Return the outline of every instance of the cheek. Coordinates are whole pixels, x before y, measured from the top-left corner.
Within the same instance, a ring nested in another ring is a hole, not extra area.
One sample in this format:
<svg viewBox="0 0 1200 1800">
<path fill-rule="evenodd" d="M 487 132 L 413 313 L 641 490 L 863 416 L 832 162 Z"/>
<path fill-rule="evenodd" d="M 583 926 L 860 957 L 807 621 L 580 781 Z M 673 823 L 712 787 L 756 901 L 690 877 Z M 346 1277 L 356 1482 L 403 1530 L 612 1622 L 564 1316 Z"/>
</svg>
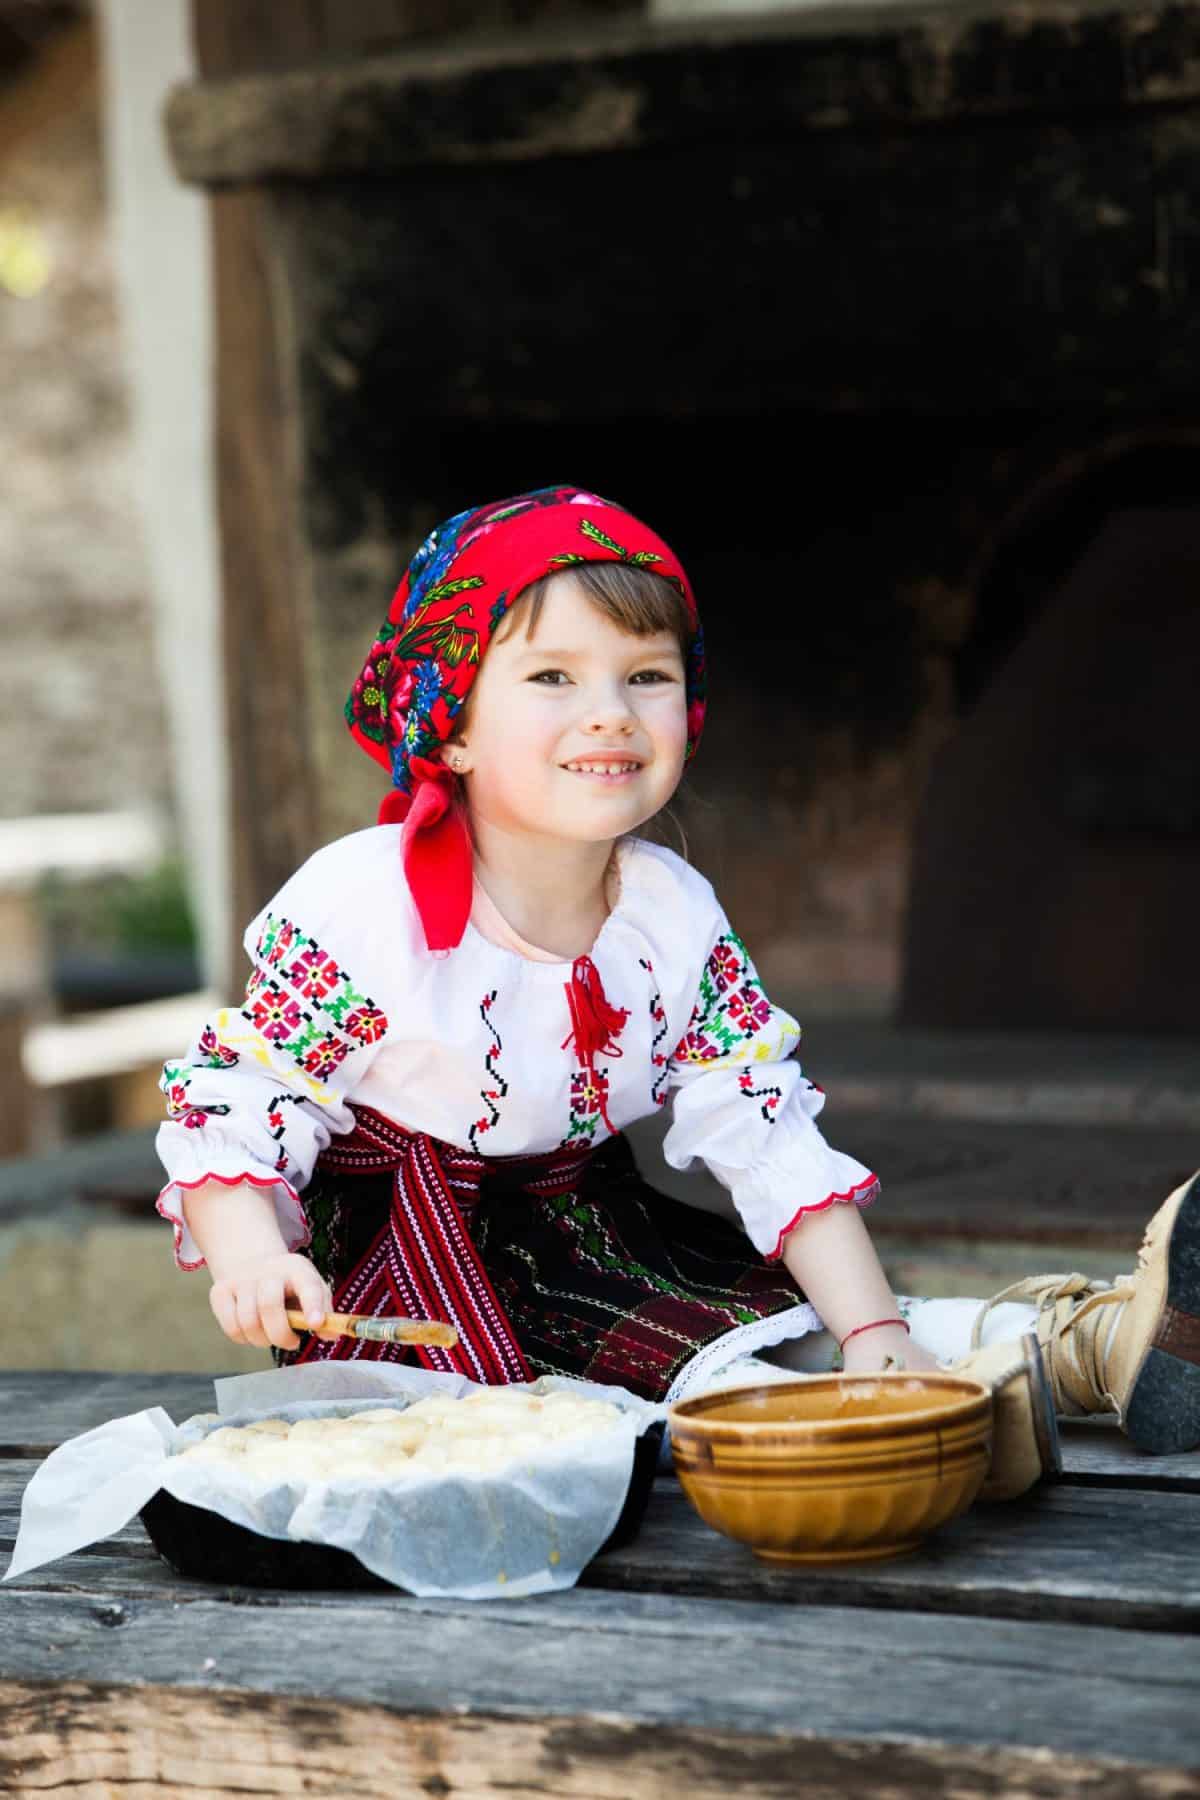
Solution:
<svg viewBox="0 0 1200 1800">
<path fill-rule="evenodd" d="M 557 748 L 561 732 L 561 722 L 537 705 L 522 704 L 518 695 L 501 715 L 490 715 L 472 741 L 478 757 L 480 778 L 475 790 L 518 799 L 535 791 L 548 780 L 557 761 Z"/>
<path fill-rule="evenodd" d="M 555 761 L 557 748 L 563 727 L 561 714 L 538 704 L 517 702 L 507 712 L 501 728 L 501 739 L 511 758 L 518 759 L 529 767 L 544 766 Z"/>
<path fill-rule="evenodd" d="M 659 747 L 661 755 L 676 755 L 681 762 L 685 753 L 687 737 L 687 719 L 685 698 L 681 688 L 647 722 Z"/>
</svg>

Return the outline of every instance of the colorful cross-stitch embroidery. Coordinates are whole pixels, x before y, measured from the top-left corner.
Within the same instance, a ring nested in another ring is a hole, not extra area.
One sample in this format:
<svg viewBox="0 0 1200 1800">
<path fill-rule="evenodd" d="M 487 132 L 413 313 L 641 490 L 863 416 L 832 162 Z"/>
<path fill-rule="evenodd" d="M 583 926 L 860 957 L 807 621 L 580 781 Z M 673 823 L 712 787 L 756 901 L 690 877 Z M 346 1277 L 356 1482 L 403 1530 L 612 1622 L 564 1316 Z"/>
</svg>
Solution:
<svg viewBox="0 0 1200 1800">
<path fill-rule="evenodd" d="M 669 1071 L 669 1059 L 661 1047 L 668 1028 L 659 990 L 656 983 L 652 988 L 649 1004 L 649 1013 L 652 1023 L 656 1028 L 651 1047 L 651 1062 L 655 1072 L 651 1088 L 651 1098 L 654 1105 L 659 1108 L 666 1103 Z M 653 980 L 653 967 L 649 959 L 639 957 L 639 964 Z"/>
<path fill-rule="evenodd" d="M 629 1254 L 627 1247 L 614 1236 L 607 1209 L 576 1193 L 548 1197 L 539 1203 L 554 1217 L 559 1227 L 571 1237 L 573 1244 L 572 1263 L 577 1266 L 592 1265 L 598 1272 L 615 1273 L 651 1292 L 678 1299 L 686 1298 L 689 1290 L 685 1284 L 653 1269 Z M 713 1301 L 714 1307 L 726 1311 L 730 1325 L 752 1323 L 757 1314 L 745 1308 Z"/>
<path fill-rule="evenodd" d="M 501 1037 L 490 1014 L 499 990 L 493 990 L 484 996 L 480 1006 L 480 1016 L 493 1041 L 484 1056 L 484 1063 L 491 1086 L 479 1092 L 487 1110 L 484 1116 L 475 1121 L 468 1132 L 468 1138 L 472 1148 L 479 1151 L 479 1137 L 492 1129 L 501 1116 L 495 1102 L 504 1098 L 508 1092 L 508 1082 L 499 1071 L 498 1064 L 503 1048 Z"/>
<path fill-rule="evenodd" d="M 345 1202 L 331 1217 L 345 1229 L 336 1269 L 325 1268 L 339 1310 L 451 1319 L 458 1326 L 463 1359 L 491 1361 L 493 1371 L 477 1378 L 499 1383 L 551 1372 L 620 1385 L 660 1401 L 685 1366 L 740 1325 L 753 1332 L 770 1317 L 795 1313 L 804 1298 L 786 1269 L 763 1261 L 734 1224 L 658 1194 L 643 1182 L 622 1136 L 591 1147 L 488 1162 L 472 1150 L 405 1131 L 366 1108 L 355 1106 L 355 1130 L 323 1151 L 305 1198 L 313 1218 L 313 1255 L 324 1241 L 317 1194 Z M 274 1352 L 279 1365 L 352 1356 L 373 1360 L 412 1361 L 408 1347 L 309 1339 L 299 1350 Z M 416 1353 L 427 1367 L 445 1367 L 451 1352 L 434 1349 Z M 470 1232 L 459 1230 L 464 1197 L 473 1191 Z M 462 1252 L 476 1258 L 464 1271 Z"/>
<path fill-rule="evenodd" d="M 789 1015 L 771 1006 L 743 942 L 734 932 L 719 937 L 708 957 L 700 982 L 699 995 L 685 1034 L 675 1050 L 675 1060 L 686 1063 L 736 1063 L 773 1060 L 783 1056 L 799 1034 L 799 1028 Z"/>
<path fill-rule="evenodd" d="M 157 1086 L 166 1098 L 168 1117 L 189 1129 L 202 1129 L 211 1117 L 226 1117 L 231 1111 L 229 1104 L 192 1105 L 187 1095 L 191 1080 L 187 1065 L 166 1063 Z"/>
<path fill-rule="evenodd" d="M 357 1044 L 374 1044 L 387 1033 L 388 1019 L 369 997 L 357 990 L 336 959 L 290 920 L 267 915 L 255 949 L 256 967 L 248 984 L 243 1016 L 267 1043 L 290 1054 L 300 1068 L 316 1082 L 326 1082 Z"/>
<path fill-rule="evenodd" d="M 582 1067 L 572 1072 L 569 1099 L 570 1112 L 568 1128 L 560 1142 L 560 1148 L 569 1149 L 577 1146 L 582 1142 L 594 1143 L 596 1131 L 606 1109 L 609 1095 L 609 1080 L 607 1068 Z"/>
<path fill-rule="evenodd" d="M 766 1123 L 773 1124 L 777 1115 L 777 1111 L 782 1099 L 782 1089 L 777 1086 L 755 1086 L 753 1077 L 747 1069 L 739 1076 L 739 1091 L 747 1098 L 761 1102 L 760 1109 L 761 1115 Z"/>
<path fill-rule="evenodd" d="M 267 1102 L 266 1119 L 267 1129 L 273 1140 L 281 1146 L 274 1162 L 275 1171 L 282 1174 L 287 1172 L 290 1161 L 286 1146 L 286 1107 L 304 1105 L 304 1097 L 287 1091 L 276 1091 Z"/>
<path fill-rule="evenodd" d="M 235 1066 L 240 1060 L 239 1053 L 220 1041 L 214 1029 L 206 1024 L 199 1039 L 199 1049 L 204 1059 L 204 1066 L 211 1068 L 227 1068 Z"/>
</svg>

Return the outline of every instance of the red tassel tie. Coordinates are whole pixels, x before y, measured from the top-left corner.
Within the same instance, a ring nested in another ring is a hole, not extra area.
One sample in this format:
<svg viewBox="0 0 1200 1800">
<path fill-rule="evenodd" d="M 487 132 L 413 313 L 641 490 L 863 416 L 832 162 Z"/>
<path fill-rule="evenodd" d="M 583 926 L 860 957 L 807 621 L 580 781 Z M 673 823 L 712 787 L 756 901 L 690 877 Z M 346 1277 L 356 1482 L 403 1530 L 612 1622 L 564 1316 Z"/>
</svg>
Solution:
<svg viewBox="0 0 1200 1800">
<path fill-rule="evenodd" d="M 573 961 L 571 981 L 564 985 L 572 1022 L 572 1030 L 561 1047 L 565 1048 L 573 1039 L 576 1054 L 582 1066 L 595 1081 L 594 1057 L 598 1054 L 619 1058 L 624 1053 L 613 1040 L 623 1029 L 629 1016 L 629 1009 L 614 1007 L 606 998 L 599 973 L 590 957 L 584 955 Z M 616 1130 L 608 1116 L 602 1092 L 598 1089 L 600 1117 L 611 1134 L 616 1135 Z"/>
</svg>

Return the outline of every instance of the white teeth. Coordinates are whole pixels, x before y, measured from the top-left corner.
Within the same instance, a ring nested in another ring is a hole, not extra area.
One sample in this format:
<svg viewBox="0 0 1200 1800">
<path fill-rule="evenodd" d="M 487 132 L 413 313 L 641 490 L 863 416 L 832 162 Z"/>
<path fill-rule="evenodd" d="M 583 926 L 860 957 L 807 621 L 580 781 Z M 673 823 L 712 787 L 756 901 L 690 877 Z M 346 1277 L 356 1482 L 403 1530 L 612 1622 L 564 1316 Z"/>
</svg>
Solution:
<svg viewBox="0 0 1200 1800">
<path fill-rule="evenodd" d="M 618 763 L 611 763 L 589 762 L 585 763 L 573 762 L 563 766 L 573 772 L 587 772 L 609 774 L 619 774 L 638 768 L 639 763 L 627 761 Z"/>
</svg>

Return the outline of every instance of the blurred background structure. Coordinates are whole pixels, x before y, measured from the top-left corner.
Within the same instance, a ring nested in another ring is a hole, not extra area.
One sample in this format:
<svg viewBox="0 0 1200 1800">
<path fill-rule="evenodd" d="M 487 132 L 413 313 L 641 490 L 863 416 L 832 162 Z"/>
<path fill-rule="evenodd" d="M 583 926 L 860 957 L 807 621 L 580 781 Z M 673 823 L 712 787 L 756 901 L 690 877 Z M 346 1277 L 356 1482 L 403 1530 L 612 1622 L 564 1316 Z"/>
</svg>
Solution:
<svg viewBox="0 0 1200 1800">
<path fill-rule="evenodd" d="M 594 486 L 652 519 L 689 563 L 712 644 L 712 728 L 679 806 L 692 857 L 714 880 L 773 991 L 809 1023 L 814 1073 L 833 1093 L 829 1135 L 881 1165 L 895 1214 L 984 1246 L 1007 1235 L 1111 1251 L 1196 1156 L 1200 1102 L 1193 902 L 1200 857 L 1200 768 L 1189 689 L 1200 661 L 1200 322 L 1197 317 L 1200 3 L 1067 0 L 1044 13 L 969 0 L 800 5 L 732 0 L 100 0 L 0 0 L 0 420 L 6 784 L 0 804 L 0 963 L 5 971 L 4 1152 L 42 1155 L 0 1171 L 0 1278 L 29 1282 L 31 1194 L 78 1206 L 77 1229 L 129 1234 L 148 1209 L 155 1061 L 185 1042 L 203 990 L 237 990 L 242 924 L 318 843 L 374 820 L 379 784 L 341 725 L 341 702 L 406 559 L 432 522 L 483 498 L 564 479 Z M 931 1281 L 896 1235 L 894 1279 Z M 173 1293 L 164 1231 L 145 1278 Z M 47 1237 L 41 1267 L 52 1289 L 61 1245 Z M 40 1356 L 0 1333 L 0 1360 Z"/>
</svg>

